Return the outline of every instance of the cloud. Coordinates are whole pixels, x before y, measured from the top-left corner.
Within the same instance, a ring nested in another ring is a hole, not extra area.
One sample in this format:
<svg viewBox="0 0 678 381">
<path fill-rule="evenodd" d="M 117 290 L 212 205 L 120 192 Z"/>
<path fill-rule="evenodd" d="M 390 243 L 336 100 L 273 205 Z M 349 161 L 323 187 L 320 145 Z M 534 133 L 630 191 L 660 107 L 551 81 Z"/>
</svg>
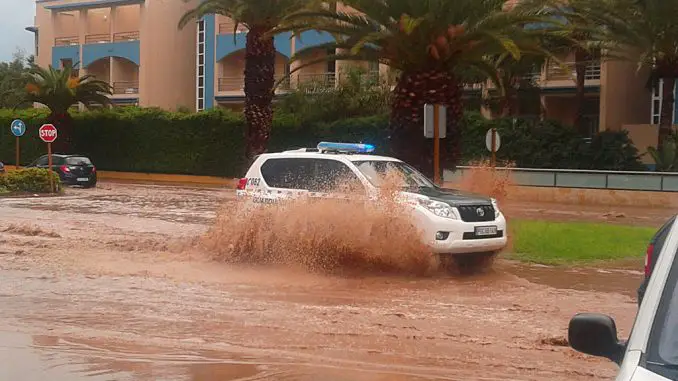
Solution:
<svg viewBox="0 0 678 381">
<path fill-rule="evenodd" d="M 3 16 L 3 20 L 0 24 L 0 52 L 0 61 L 7 61 L 12 59 L 13 53 L 22 48 L 27 54 L 34 54 L 34 35 L 24 29 L 26 27 L 32 25 L 34 21 L 35 9 L 35 0 L 0 0 L 0 12 Z"/>
</svg>

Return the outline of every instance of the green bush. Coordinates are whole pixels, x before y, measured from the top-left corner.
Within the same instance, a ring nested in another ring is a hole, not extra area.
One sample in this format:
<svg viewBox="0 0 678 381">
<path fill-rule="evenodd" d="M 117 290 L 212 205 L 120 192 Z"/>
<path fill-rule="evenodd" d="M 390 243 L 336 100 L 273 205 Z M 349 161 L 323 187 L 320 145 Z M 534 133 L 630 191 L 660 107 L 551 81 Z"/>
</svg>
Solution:
<svg viewBox="0 0 678 381">
<path fill-rule="evenodd" d="M 61 190 L 61 183 L 58 175 L 54 172 L 46 169 L 30 168 L 8 171 L 5 175 L 0 175 L 0 190 L 4 190 L 5 193 L 47 193 L 51 192 L 50 183 L 50 175 L 54 184 L 54 188 L 57 192 Z"/>
<path fill-rule="evenodd" d="M 646 169 L 639 160 L 639 153 L 624 131 L 618 132 L 606 131 L 598 134 L 588 141 L 571 127 L 551 120 L 542 121 L 527 119 L 515 119 L 510 118 L 490 120 L 484 118 L 478 113 L 472 112 L 466 114 L 462 121 L 462 138 L 463 160 L 469 162 L 488 157 L 489 153 L 485 146 L 485 134 L 491 128 L 496 128 L 501 138 L 501 146 L 497 153 L 497 160 L 514 163 L 516 167 L 529 168 L 594 169 L 601 170 L 641 170 Z"/>
<path fill-rule="evenodd" d="M 152 108 L 145 109 L 130 107 L 73 114 L 74 131 L 72 152 L 89 156 L 100 170 L 207 175 L 230 177 L 240 176 L 244 170 L 244 139 L 245 123 L 240 113 L 218 109 L 198 113 L 170 112 Z M 506 119 L 486 120 L 478 112 L 467 112 L 462 119 L 462 163 L 488 157 L 485 145 L 485 133 L 492 127 L 498 128 L 502 144 L 497 156 L 500 160 L 512 162 L 520 167 L 634 170 L 643 168 L 638 159 L 638 152 L 623 132 L 605 132 L 598 135 L 588 144 L 573 129 L 556 122 Z M 343 118 L 317 120 L 278 110 L 275 115 L 269 147 L 271 152 L 303 147 L 313 147 L 321 140 L 360 142 L 374 144 L 378 153 L 387 153 L 388 116 L 384 114 Z M 40 141 L 37 130 L 47 119 L 46 110 L 29 109 L 17 111 L 0 110 L 0 132 L 0 162 L 14 163 L 15 139 L 8 128 L 12 119 L 20 118 L 27 123 L 27 132 L 21 139 L 21 162 L 25 165 L 46 152 L 45 144 Z"/>
</svg>

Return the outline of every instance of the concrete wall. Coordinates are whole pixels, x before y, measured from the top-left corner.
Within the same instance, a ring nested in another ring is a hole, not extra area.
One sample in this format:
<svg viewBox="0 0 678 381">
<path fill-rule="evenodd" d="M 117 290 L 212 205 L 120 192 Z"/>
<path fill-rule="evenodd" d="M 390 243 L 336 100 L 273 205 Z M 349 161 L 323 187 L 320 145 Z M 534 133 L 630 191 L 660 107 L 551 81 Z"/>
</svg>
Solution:
<svg viewBox="0 0 678 381">
<path fill-rule="evenodd" d="M 196 69 L 196 24 L 192 22 L 181 30 L 177 29 L 178 20 L 189 10 L 198 5 L 198 0 L 187 2 L 179 1 L 147 0 L 141 7 L 140 50 L 140 106 L 155 106 L 167 109 L 175 109 L 181 106 L 191 108 L 195 107 Z"/>
<path fill-rule="evenodd" d="M 137 66 L 132 62 L 123 58 L 113 57 L 111 61 L 112 61 L 111 74 L 112 72 L 112 81 L 123 81 L 127 82 L 131 81 L 133 82 L 139 80 L 139 70 Z"/>
<path fill-rule="evenodd" d="M 629 124 L 623 125 L 622 129 L 627 131 L 631 140 L 642 155 L 646 152 L 648 147 L 657 147 L 658 141 L 658 125 L 646 124 Z M 654 164 L 654 162 L 650 156 L 651 155 L 645 155 L 641 158 L 644 164 Z M 678 130 L 678 125 L 674 125 L 674 130 Z"/>
<path fill-rule="evenodd" d="M 87 26 L 86 35 L 94 35 L 105 34 L 110 35 L 111 29 L 111 13 L 109 8 L 105 8 L 103 9 L 92 9 L 87 11 L 86 16 L 87 22 Z"/>
<path fill-rule="evenodd" d="M 600 104 L 601 119 L 600 120 L 601 130 L 620 130 L 624 124 L 641 124 L 650 122 L 651 98 L 651 92 L 645 87 L 649 73 L 645 69 L 637 73 L 637 66 L 634 62 L 618 61 L 605 61 L 602 65 Z"/>
<path fill-rule="evenodd" d="M 113 26 L 113 33 L 130 32 L 138 32 L 140 28 L 141 16 L 141 5 L 128 5 L 115 8 L 115 22 Z"/>
</svg>

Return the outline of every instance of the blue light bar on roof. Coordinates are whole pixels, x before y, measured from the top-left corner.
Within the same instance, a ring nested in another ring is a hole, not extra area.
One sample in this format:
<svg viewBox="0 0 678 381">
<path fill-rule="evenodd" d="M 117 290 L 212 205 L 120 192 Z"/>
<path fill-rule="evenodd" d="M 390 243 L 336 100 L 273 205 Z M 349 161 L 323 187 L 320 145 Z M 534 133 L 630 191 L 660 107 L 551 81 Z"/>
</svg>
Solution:
<svg viewBox="0 0 678 381">
<path fill-rule="evenodd" d="M 370 153 L 374 151 L 375 147 L 369 144 L 349 143 L 322 142 L 321 142 L 317 145 L 317 149 L 321 151 L 337 151 L 357 153 Z"/>
</svg>

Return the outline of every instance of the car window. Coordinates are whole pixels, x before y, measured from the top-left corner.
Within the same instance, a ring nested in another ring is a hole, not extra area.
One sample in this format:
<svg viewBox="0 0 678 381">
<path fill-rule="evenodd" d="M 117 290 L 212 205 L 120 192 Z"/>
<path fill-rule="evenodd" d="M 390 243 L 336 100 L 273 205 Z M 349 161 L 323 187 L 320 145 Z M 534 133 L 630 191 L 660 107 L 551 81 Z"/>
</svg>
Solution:
<svg viewBox="0 0 678 381">
<path fill-rule="evenodd" d="M 397 175 L 399 177 L 398 182 L 401 187 L 405 188 L 418 187 L 431 188 L 435 185 L 427 179 L 424 175 L 405 163 L 393 161 L 356 161 L 354 163 L 357 167 L 368 179 L 375 187 L 381 187 L 388 181 L 387 176 L 390 173 Z"/>
<path fill-rule="evenodd" d="M 68 165 L 90 165 L 92 164 L 89 158 L 85 157 L 67 157 L 64 162 Z"/>
<path fill-rule="evenodd" d="M 348 166 L 341 162 L 336 160 L 320 159 L 313 159 L 312 164 L 312 171 L 313 175 L 312 179 L 309 183 L 309 190 L 319 192 L 328 192 L 332 191 L 349 192 L 359 191 L 362 187 L 361 183 L 356 175 Z"/>
<path fill-rule="evenodd" d="M 65 164 L 65 160 L 63 157 L 59 156 L 53 156 L 52 161 L 52 165 L 59 166 L 60 166 Z"/>
<path fill-rule="evenodd" d="M 670 379 L 678 379 L 678 261 L 674 260 L 670 273 L 663 290 L 659 306 L 653 324 L 648 344 L 647 361 L 647 368 L 652 371 Z"/>
<path fill-rule="evenodd" d="M 35 163 L 36 166 L 47 166 L 48 164 L 48 157 L 46 154 L 45 156 L 38 158 Z"/>
<path fill-rule="evenodd" d="M 669 232 L 671 231 L 675 217 L 673 217 L 664 224 L 659 230 L 656 234 L 653 239 L 654 246 L 652 250 L 652 254 L 651 259 L 650 268 L 653 269 L 656 262 L 667 237 Z"/>
<path fill-rule="evenodd" d="M 281 158 L 279 159 L 269 159 L 262 165 L 261 170 L 262 176 L 264 180 L 269 186 L 277 188 L 294 189 L 302 189 L 317 192 L 324 192 L 336 189 L 341 186 L 356 187 L 360 183 L 359 179 L 349 167 L 340 161 L 329 159 L 301 158 Z"/>
<path fill-rule="evenodd" d="M 311 174 L 311 163 L 309 159 L 282 159 L 269 159 L 265 161 L 261 168 L 262 176 L 267 185 L 275 188 L 294 189 L 308 189 L 308 181 Z"/>
</svg>

